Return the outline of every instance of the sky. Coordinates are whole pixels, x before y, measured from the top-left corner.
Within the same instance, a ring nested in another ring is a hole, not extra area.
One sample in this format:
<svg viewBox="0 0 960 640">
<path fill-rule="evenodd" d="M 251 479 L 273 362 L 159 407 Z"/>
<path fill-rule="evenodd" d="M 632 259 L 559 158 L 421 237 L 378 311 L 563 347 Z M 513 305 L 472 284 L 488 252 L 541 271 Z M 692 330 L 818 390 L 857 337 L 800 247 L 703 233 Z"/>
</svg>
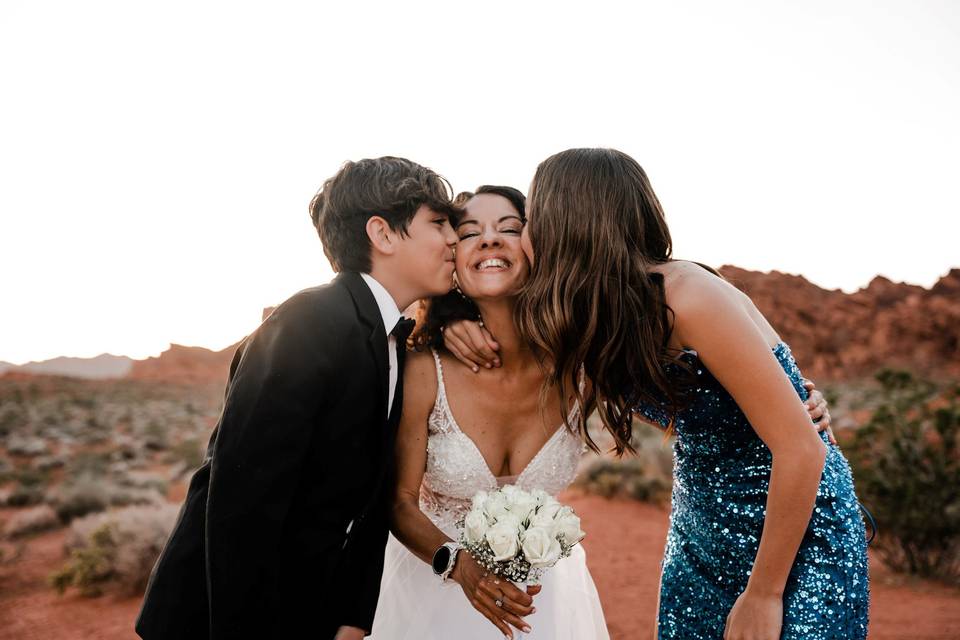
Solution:
<svg viewBox="0 0 960 640">
<path fill-rule="evenodd" d="M 0 13 L 0 360 L 19 363 L 62 355 L 88 357 L 107 352 L 141 358 L 158 354 L 172 342 L 221 349 L 255 329 L 264 307 L 333 277 L 307 215 L 307 204 L 321 183 L 347 159 L 400 154 L 436 169 L 461 190 L 493 182 L 526 189 L 538 163 L 551 154 L 575 146 L 611 146 L 629 153 L 645 167 L 667 213 L 678 258 L 801 274 L 821 286 L 854 291 L 878 275 L 928 286 L 960 261 L 960 116 L 960 4 L 952 0 L 605 2 L 242 2 L 64 2 L 4 0 Z"/>
</svg>

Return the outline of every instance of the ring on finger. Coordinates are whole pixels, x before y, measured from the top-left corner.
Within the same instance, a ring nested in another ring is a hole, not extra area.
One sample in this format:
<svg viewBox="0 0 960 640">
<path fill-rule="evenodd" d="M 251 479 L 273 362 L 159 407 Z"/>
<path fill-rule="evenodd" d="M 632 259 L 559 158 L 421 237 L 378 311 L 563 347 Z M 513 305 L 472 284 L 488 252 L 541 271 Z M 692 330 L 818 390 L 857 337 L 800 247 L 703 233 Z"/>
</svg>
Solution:
<svg viewBox="0 0 960 640">
<path fill-rule="evenodd" d="M 498 608 L 502 608 L 503 606 L 503 600 L 501 599 L 497 599 L 495 600 L 495 604 Z"/>
</svg>

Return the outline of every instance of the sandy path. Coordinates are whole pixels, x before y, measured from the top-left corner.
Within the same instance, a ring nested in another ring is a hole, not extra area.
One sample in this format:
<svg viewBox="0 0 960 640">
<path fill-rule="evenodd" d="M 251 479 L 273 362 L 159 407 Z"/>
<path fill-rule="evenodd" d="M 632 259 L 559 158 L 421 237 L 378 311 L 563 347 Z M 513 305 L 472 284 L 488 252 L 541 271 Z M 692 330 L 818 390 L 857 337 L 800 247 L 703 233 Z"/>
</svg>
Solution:
<svg viewBox="0 0 960 640">
<path fill-rule="evenodd" d="M 570 492 L 563 498 L 581 514 L 588 537 L 584 542 L 590 567 L 598 587 L 613 640 L 651 639 L 655 613 L 658 569 L 667 525 L 667 513 L 662 509 L 648 504 L 599 498 Z M 73 594 L 61 597 L 45 584 L 47 576 L 62 563 L 63 532 L 55 532 L 32 539 L 15 560 L 0 564 L 0 640 L 135 640 L 132 625 L 139 608 L 139 598 L 120 598 L 110 595 L 88 600 Z M 892 575 L 874 562 L 872 570 L 873 600 L 870 640 L 953 640 L 960 637 L 960 590 Z"/>
</svg>

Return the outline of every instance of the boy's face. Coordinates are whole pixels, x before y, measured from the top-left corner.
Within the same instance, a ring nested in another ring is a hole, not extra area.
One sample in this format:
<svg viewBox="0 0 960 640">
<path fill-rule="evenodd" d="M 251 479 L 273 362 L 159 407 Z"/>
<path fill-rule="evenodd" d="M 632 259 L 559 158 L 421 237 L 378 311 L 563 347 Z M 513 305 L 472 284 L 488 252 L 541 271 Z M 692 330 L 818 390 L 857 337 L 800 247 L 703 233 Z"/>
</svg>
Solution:
<svg viewBox="0 0 960 640">
<path fill-rule="evenodd" d="M 401 236 L 393 264 L 405 282 L 409 284 L 419 297 L 442 296 L 452 288 L 452 275 L 455 268 L 454 251 L 457 241 L 457 236 L 451 225 L 447 215 L 435 212 L 425 205 L 421 205 L 409 225 L 406 238 Z"/>
</svg>

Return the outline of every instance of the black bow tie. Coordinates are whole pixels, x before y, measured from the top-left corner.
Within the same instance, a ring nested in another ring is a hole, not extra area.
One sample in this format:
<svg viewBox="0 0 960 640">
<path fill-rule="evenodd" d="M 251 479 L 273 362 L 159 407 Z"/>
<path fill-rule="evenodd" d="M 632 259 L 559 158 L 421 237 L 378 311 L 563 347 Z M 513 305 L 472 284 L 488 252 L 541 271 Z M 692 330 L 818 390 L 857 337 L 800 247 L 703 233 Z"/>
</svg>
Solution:
<svg viewBox="0 0 960 640">
<path fill-rule="evenodd" d="M 397 340 L 401 344 L 405 342 L 413 330 L 416 323 L 415 320 L 406 318 L 401 316 L 400 320 L 396 324 L 391 333 Z"/>
</svg>

